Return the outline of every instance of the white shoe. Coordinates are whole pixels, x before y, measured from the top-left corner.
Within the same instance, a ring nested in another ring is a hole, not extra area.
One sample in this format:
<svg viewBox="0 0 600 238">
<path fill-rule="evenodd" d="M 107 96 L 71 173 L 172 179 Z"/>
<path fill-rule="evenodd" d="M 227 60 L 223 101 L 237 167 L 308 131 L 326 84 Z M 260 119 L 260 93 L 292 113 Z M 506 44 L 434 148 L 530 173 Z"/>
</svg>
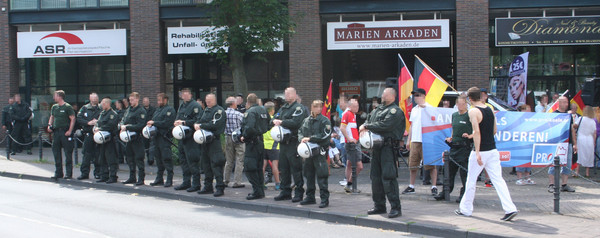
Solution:
<svg viewBox="0 0 600 238">
<path fill-rule="evenodd" d="M 345 179 L 341 181 L 339 181 L 340 186 L 346 186 L 347 184 L 347 180 Z"/>
<path fill-rule="evenodd" d="M 527 183 L 525 184 L 531 185 L 535 185 L 536 184 L 535 181 L 534 181 L 530 178 L 528 178 L 525 182 Z"/>
<path fill-rule="evenodd" d="M 520 179 L 516 181 L 516 185 L 523 186 L 521 185 L 526 185 L 526 181 L 524 179 Z"/>
</svg>

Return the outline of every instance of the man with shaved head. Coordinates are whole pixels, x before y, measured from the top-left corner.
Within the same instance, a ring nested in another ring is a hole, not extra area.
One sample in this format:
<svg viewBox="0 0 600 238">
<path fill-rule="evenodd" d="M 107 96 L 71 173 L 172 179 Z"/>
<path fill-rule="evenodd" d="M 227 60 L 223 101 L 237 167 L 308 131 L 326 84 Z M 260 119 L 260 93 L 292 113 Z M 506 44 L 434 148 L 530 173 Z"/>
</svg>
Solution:
<svg viewBox="0 0 600 238">
<path fill-rule="evenodd" d="M 567 155 L 567 164 L 561 165 L 561 175 L 562 183 L 560 188 L 561 192 L 575 192 L 574 189 L 567 185 L 569 175 L 571 174 L 571 170 L 570 170 L 572 162 L 573 149 L 576 148 L 577 143 L 576 138 L 576 131 L 573 125 L 573 120 L 570 120 L 571 132 L 569 135 L 569 146 Z M 559 106 L 555 113 L 568 113 L 569 107 L 569 99 L 565 96 L 559 96 L 558 99 Z M 548 171 L 549 180 L 548 193 L 554 193 L 555 188 L 554 179 L 554 171 L 555 167 L 551 166 Z"/>
<path fill-rule="evenodd" d="M 226 161 L 221 146 L 221 134 L 223 134 L 225 130 L 227 117 L 225 111 L 221 106 L 217 105 L 215 94 L 210 93 L 205 97 L 206 107 L 202 116 L 194 125 L 195 130 L 204 130 L 212 132 L 214 136 L 213 141 L 208 141 L 201 145 L 202 148 L 201 163 L 205 174 L 204 187 L 197 193 L 202 194 L 208 194 L 213 193 L 214 198 L 224 195 L 224 191 L 225 185 L 223 181 L 223 176 L 224 166 Z M 213 178 L 216 180 L 215 191 L 212 184 Z"/>
<path fill-rule="evenodd" d="M 298 202 L 302 201 L 304 194 L 304 181 L 302 175 L 302 160 L 297 157 L 297 147 L 299 143 L 298 138 L 298 130 L 301 126 L 303 121 L 308 115 L 307 110 L 297 101 L 298 97 L 295 89 L 290 87 L 285 90 L 284 95 L 286 103 L 284 104 L 274 116 L 270 123 L 274 126 L 281 126 L 291 131 L 292 135 L 290 139 L 285 141 L 281 141 L 280 148 L 280 153 L 279 168 L 281 180 L 281 193 L 273 199 L 277 201 L 293 199 L 292 202 Z M 293 177 L 294 183 L 294 197 L 292 198 L 292 194 L 291 181 Z"/>
<path fill-rule="evenodd" d="M 90 165 L 93 161 L 94 166 L 94 170 L 93 174 L 96 179 L 100 179 L 100 167 L 97 158 L 97 144 L 93 140 L 93 128 L 96 124 L 102 110 L 99 106 L 99 96 L 93 92 L 89 96 L 89 103 L 83 106 L 77 114 L 77 122 L 81 127 L 84 136 L 83 145 L 83 160 L 80 168 L 81 174 L 77 179 L 79 180 L 88 179 L 90 171 Z"/>
</svg>

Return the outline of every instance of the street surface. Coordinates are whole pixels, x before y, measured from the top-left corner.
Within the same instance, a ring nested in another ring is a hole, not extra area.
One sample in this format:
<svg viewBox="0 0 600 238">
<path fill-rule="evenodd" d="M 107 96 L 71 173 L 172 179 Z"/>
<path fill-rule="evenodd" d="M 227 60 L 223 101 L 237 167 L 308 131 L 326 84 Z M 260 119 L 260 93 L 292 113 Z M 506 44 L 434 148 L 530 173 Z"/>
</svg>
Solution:
<svg viewBox="0 0 600 238">
<path fill-rule="evenodd" d="M 408 233 L 396 232 L 349 225 L 340 225 L 317 220 L 252 212 L 164 199 L 91 189 L 81 187 L 0 177 L 0 237 L 156 237 L 302 237 L 317 237 L 325 235 L 331 237 L 407 237 Z"/>
</svg>

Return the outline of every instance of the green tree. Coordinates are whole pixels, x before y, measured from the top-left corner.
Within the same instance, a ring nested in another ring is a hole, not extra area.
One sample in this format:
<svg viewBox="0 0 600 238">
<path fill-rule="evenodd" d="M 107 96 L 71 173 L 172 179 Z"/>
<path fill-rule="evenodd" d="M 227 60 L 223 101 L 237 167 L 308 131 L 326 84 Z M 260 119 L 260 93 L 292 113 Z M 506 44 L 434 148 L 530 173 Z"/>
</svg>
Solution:
<svg viewBox="0 0 600 238">
<path fill-rule="evenodd" d="M 214 0 L 206 5 L 210 10 L 211 22 L 212 28 L 202 33 L 209 46 L 208 49 L 210 53 L 216 54 L 217 58 L 228 65 L 232 71 L 234 87 L 234 90 L 245 95 L 248 94 L 246 73 L 244 68 L 246 56 L 250 55 L 264 59 L 259 52 L 272 52 L 277 47 L 279 42 L 286 40 L 292 32 L 293 34 L 294 24 L 290 17 L 286 3 L 278 0 Z"/>
</svg>

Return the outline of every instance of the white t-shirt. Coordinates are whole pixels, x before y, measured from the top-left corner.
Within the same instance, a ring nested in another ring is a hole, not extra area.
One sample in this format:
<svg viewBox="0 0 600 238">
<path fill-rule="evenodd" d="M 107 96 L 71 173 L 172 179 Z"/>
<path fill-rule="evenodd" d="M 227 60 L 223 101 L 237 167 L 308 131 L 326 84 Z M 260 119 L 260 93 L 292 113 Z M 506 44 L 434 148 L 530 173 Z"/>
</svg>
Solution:
<svg viewBox="0 0 600 238">
<path fill-rule="evenodd" d="M 426 109 L 420 106 L 417 106 L 412 109 L 410 117 L 411 127 L 411 142 L 422 142 L 422 130 L 421 115 L 421 111 Z M 427 103 L 425 103 L 425 107 L 430 107 L 432 106 Z"/>
</svg>

